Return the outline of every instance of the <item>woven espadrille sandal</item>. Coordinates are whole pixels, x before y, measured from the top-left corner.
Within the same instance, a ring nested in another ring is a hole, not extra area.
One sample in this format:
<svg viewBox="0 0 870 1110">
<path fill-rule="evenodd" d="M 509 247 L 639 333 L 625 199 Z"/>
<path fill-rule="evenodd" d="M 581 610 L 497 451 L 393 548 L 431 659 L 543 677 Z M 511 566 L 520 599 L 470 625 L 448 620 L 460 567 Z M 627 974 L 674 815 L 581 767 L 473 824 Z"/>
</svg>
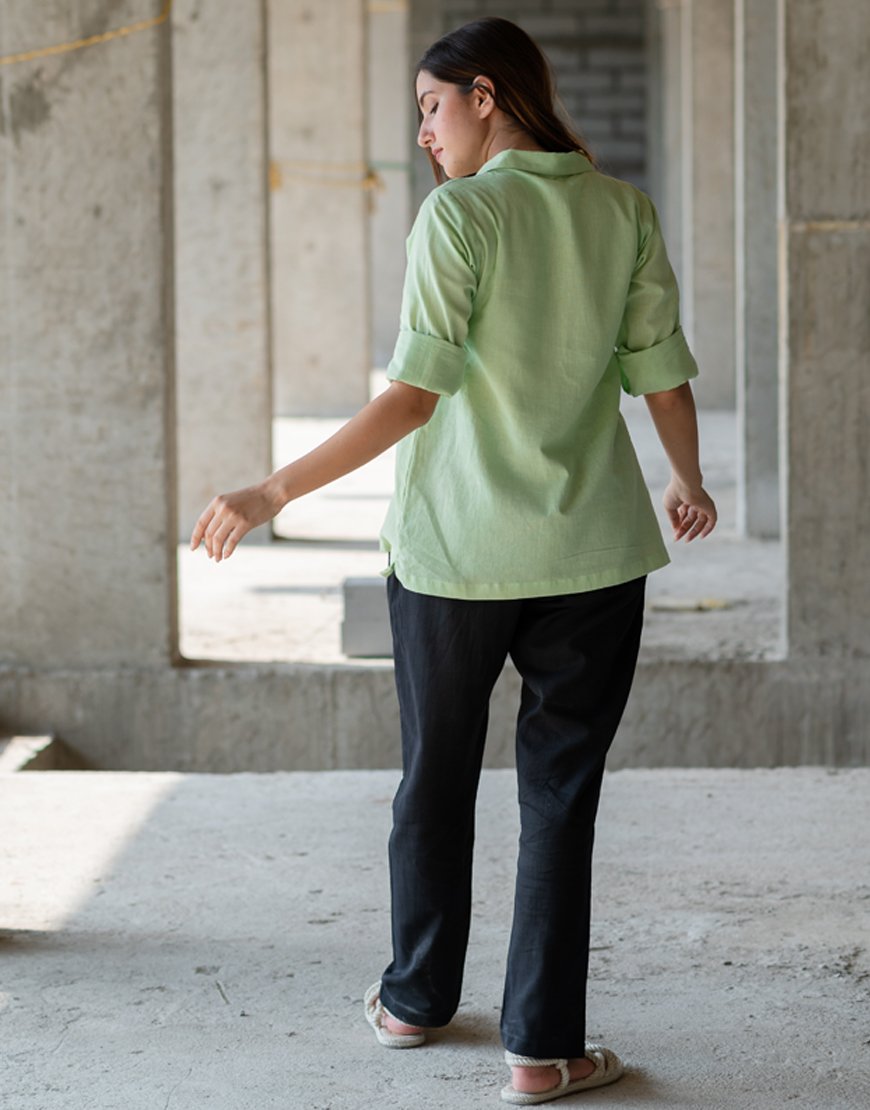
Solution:
<svg viewBox="0 0 870 1110">
<path fill-rule="evenodd" d="M 623 1073 L 622 1061 L 612 1051 L 598 1044 L 586 1043 L 585 1054 L 595 1065 L 595 1070 L 586 1077 L 571 1081 L 566 1058 L 538 1059 L 505 1051 L 505 1061 L 512 1066 L 556 1066 L 561 1074 L 558 1086 L 539 1092 L 519 1092 L 510 1083 L 502 1089 L 501 1096 L 504 1101 L 518 1105 L 531 1105 L 549 1101 L 573 1093 L 609 1084 L 620 1078 Z"/>
<path fill-rule="evenodd" d="M 364 997 L 365 1013 L 367 1020 L 374 1030 L 379 1043 L 389 1048 L 409 1048 L 423 1044 L 426 1038 L 424 1033 L 400 1034 L 390 1032 L 386 1027 L 384 1019 L 387 1013 L 380 1000 L 380 990 L 381 984 L 378 980 L 366 992 Z"/>
</svg>

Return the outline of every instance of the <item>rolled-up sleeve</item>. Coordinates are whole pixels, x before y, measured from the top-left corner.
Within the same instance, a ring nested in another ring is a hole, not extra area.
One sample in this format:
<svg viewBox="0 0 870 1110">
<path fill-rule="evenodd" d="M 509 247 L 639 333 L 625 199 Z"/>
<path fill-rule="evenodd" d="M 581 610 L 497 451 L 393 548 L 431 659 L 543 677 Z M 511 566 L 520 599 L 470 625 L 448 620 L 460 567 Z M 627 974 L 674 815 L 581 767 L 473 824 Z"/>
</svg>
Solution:
<svg viewBox="0 0 870 1110">
<path fill-rule="evenodd" d="M 387 379 L 405 382 L 442 395 L 451 396 L 461 388 L 466 366 L 465 343 L 478 280 L 474 259 L 463 230 L 463 211 L 449 196 L 436 187 L 423 201 L 406 242 L 407 264 L 400 314 L 399 331 L 393 355 L 387 367 Z"/>
<path fill-rule="evenodd" d="M 624 314 L 615 348 L 623 390 L 634 396 L 675 388 L 698 375 L 698 368 L 680 325 L 678 285 L 668 257 L 655 204 L 644 193 L 640 211 L 640 245 L 626 300 Z"/>
</svg>

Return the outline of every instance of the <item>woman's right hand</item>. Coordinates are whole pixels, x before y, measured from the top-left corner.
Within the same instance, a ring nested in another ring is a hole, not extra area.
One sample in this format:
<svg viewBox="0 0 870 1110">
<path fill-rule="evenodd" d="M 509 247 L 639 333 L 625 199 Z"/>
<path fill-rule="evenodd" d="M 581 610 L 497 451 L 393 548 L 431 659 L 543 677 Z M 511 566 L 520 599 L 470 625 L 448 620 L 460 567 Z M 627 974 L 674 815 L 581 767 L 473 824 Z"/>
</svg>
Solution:
<svg viewBox="0 0 870 1110">
<path fill-rule="evenodd" d="M 673 529 L 674 539 L 678 541 L 684 538 L 689 542 L 699 536 L 703 538 L 710 534 L 717 523 L 717 511 L 713 500 L 702 487 L 690 489 L 673 476 L 664 494 L 663 504 Z"/>
</svg>

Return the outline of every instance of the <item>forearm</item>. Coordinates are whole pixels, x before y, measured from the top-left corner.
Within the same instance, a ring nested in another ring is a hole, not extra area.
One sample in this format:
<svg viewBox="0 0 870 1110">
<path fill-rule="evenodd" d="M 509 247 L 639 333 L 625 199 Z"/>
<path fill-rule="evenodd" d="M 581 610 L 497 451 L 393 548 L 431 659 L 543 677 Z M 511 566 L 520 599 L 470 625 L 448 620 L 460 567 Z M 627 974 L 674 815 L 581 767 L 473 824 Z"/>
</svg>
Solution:
<svg viewBox="0 0 870 1110">
<path fill-rule="evenodd" d="M 332 436 L 310 452 L 273 473 L 263 484 L 266 493 L 277 512 L 290 501 L 321 487 L 354 470 L 381 454 L 405 436 L 428 421 L 437 399 L 433 394 L 423 397 L 423 392 L 394 382 L 386 391 L 372 400 Z"/>
<path fill-rule="evenodd" d="M 675 389 L 644 395 L 659 438 L 671 465 L 674 479 L 687 489 L 696 490 L 702 488 L 703 480 L 700 468 L 696 409 L 690 385 L 686 382 Z"/>
</svg>

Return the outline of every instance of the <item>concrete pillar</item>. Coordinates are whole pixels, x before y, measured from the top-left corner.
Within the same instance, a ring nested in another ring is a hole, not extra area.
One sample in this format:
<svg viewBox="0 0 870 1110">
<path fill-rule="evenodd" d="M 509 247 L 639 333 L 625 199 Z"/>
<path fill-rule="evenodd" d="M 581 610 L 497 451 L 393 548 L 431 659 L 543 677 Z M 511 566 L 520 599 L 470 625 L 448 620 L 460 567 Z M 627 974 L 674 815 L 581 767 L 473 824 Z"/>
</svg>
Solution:
<svg viewBox="0 0 870 1110">
<path fill-rule="evenodd" d="M 177 381 L 180 539 L 187 540 L 199 515 L 215 494 L 251 484 L 272 471 L 267 242 L 267 177 L 264 0 L 211 0 L 176 0 L 173 11 L 177 330 Z M 246 537 L 246 543 L 271 539 L 271 526 L 262 526 Z"/>
<path fill-rule="evenodd" d="M 717 409 L 735 407 L 734 179 L 734 0 L 684 0 L 682 20 L 683 44 L 682 130 L 684 139 L 682 208 L 684 221 L 681 320 L 701 371 L 692 388 L 700 406 Z"/>
<path fill-rule="evenodd" d="M 0 68 L 0 195 L 3 199 L 3 281 L 0 287 L 0 349 L 2 365 L 0 408 L 0 662 L 29 668 L 156 667 L 177 656 L 173 396 L 173 287 L 170 28 L 165 24 L 106 43 Z M 67 42 L 156 16 L 163 6 L 155 0 L 105 0 L 84 5 L 6 4 L 0 26 L 0 54 Z"/>
<path fill-rule="evenodd" d="M 375 366 L 386 367 L 395 347 L 406 261 L 405 240 L 412 221 L 410 209 L 410 131 L 416 116 L 414 109 L 414 85 L 411 79 L 408 40 L 408 0 L 372 0 L 368 5 L 367 39 L 367 116 L 368 163 L 384 187 L 369 191 L 369 286 L 371 293 L 372 361 Z"/>
<path fill-rule="evenodd" d="M 787 626 L 789 659 L 811 656 L 818 667 L 824 664 L 835 682 L 848 673 L 847 664 L 860 665 L 866 705 L 866 662 L 870 654 L 870 527 L 870 435 L 870 190 L 870 18 L 866 6 L 838 0 L 822 6 L 813 0 L 779 0 L 781 76 L 779 94 L 780 167 L 778 201 L 781 315 L 780 375 L 783 383 L 784 511 L 788 587 Z M 850 686 L 845 704 L 859 704 L 860 686 Z"/>
<path fill-rule="evenodd" d="M 777 8 L 768 0 L 735 0 L 735 58 L 736 372 L 738 428 L 738 530 L 745 535 L 769 539 L 779 535 L 777 289 L 776 158 L 777 136 L 776 113 Z"/>
<path fill-rule="evenodd" d="M 327 4 L 307 0 L 268 0 L 269 138 L 271 153 L 271 274 L 275 408 L 279 415 L 345 416 L 356 412 L 369 398 L 370 348 L 367 245 L 369 173 L 365 163 L 366 145 L 365 5 L 363 0 L 330 0 Z"/>
<path fill-rule="evenodd" d="M 648 122 L 650 140 L 648 144 L 650 191 L 658 209 L 671 263 L 681 289 L 681 317 L 685 320 L 686 310 L 683 271 L 683 195 L 684 175 L 683 96 L 684 92 L 683 63 L 683 0 L 649 0 L 647 11 L 647 32 L 650 99 Z"/>
<path fill-rule="evenodd" d="M 409 82 L 411 78 L 411 72 L 427 49 L 442 36 L 474 18 L 471 14 L 458 14 L 444 11 L 444 0 L 415 0 L 411 5 L 409 17 Z M 408 136 L 411 166 L 411 200 L 412 212 L 416 213 L 425 198 L 435 185 L 432 169 L 425 151 L 416 142 L 421 116 L 414 106 L 409 123 Z"/>
</svg>

